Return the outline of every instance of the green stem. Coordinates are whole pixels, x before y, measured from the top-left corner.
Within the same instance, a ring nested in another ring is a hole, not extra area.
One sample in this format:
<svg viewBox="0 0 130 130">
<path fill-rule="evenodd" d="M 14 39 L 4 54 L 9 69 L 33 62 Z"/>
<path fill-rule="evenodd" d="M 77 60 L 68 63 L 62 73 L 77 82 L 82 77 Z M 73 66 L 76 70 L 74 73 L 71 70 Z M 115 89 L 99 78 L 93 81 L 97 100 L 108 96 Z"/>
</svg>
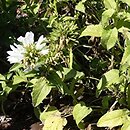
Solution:
<svg viewBox="0 0 130 130">
<path fill-rule="evenodd" d="M 128 107 L 130 110 L 130 84 L 128 84 Z"/>
<path fill-rule="evenodd" d="M 58 17 L 57 5 L 55 4 L 57 4 L 57 0 L 54 0 L 54 5 L 55 13 Z"/>
<path fill-rule="evenodd" d="M 69 58 L 70 56 L 69 68 L 72 69 L 73 61 L 73 55 L 72 48 L 71 46 L 70 51 Z"/>
</svg>

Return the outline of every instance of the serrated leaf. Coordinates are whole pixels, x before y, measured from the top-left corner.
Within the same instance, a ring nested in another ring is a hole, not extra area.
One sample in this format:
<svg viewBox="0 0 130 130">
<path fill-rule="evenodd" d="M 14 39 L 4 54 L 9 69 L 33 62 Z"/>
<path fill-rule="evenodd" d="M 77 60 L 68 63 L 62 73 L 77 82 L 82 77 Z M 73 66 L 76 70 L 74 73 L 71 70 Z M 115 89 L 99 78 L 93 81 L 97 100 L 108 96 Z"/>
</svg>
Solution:
<svg viewBox="0 0 130 130">
<path fill-rule="evenodd" d="M 67 120 L 64 118 L 63 118 L 59 115 L 53 115 L 51 116 L 50 116 L 45 120 L 43 130 L 63 130 L 63 127 L 67 124 Z"/>
<path fill-rule="evenodd" d="M 81 12 L 85 13 L 85 7 L 82 1 L 81 1 L 76 5 L 75 9 Z"/>
<path fill-rule="evenodd" d="M 129 7 L 130 5 L 130 0 L 119 0 L 122 1 L 124 3 L 126 3 Z"/>
<path fill-rule="evenodd" d="M 109 24 L 109 20 L 115 12 L 115 10 L 113 9 L 107 9 L 109 10 L 105 10 L 102 15 L 102 19 L 101 22 L 104 27 L 108 26 Z"/>
<path fill-rule="evenodd" d="M 34 85 L 32 93 L 32 100 L 33 104 L 35 107 L 39 105 L 46 97 L 50 92 L 52 88 L 51 84 L 50 86 L 49 84 L 47 80 L 48 79 L 42 78 L 40 78 Z"/>
<path fill-rule="evenodd" d="M 118 32 L 116 26 L 115 28 L 107 30 L 104 29 L 102 35 L 103 33 L 101 40 L 102 45 L 107 48 L 108 51 L 110 48 L 111 50 L 112 46 L 113 48 L 116 43 L 118 39 Z"/>
<path fill-rule="evenodd" d="M 115 69 L 113 69 L 109 71 L 104 74 L 100 80 L 97 86 L 96 95 L 98 97 L 102 91 L 103 90 L 106 88 L 107 88 L 113 84 L 118 84 L 120 81 L 119 74 L 119 70 Z"/>
<path fill-rule="evenodd" d="M 79 124 L 82 120 L 83 119 L 92 112 L 92 109 L 90 107 L 86 107 L 84 102 L 81 102 L 77 104 L 74 106 L 73 112 L 73 116 L 75 120 L 78 127 L 79 127 Z"/>
<path fill-rule="evenodd" d="M 105 8 L 110 9 L 116 9 L 116 5 L 117 7 L 115 0 L 104 0 L 103 3 L 104 1 Z"/>
<path fill-rule="evenodd" d="M 121 130 L 130 130 L 130 122 L 128 121 L 126 122 L 125 122 L 121 128 Z"/>
<path fill-rule="evenodd" d="M 80 37 L 87 36 L 101 37 L 102 35 L 103 28 L 101 24 L 96 24 L 98 25 L 91 25 L 87 26 L 87 28 L 81 33 Z"/>
<path fill-rule="evenodd" d="M 111 129 L 114 127 L 119 126 L 126 122 L 127 121 L 127 117 L 129 113 L 129 111 L 125 109 L 119 109 L 121 110 L 116 110 L 108 112 L 99 119 L 97 125 L 99 127 L 109 127 Z"/>
</svg>

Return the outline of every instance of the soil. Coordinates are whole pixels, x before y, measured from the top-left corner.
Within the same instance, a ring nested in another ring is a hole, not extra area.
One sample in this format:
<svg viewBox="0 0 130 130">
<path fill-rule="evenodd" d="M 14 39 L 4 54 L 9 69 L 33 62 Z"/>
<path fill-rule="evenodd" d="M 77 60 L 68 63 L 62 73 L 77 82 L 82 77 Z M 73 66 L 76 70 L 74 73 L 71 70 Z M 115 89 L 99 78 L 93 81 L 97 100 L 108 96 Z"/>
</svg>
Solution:
<svg viewBox="0 0 130 130">
<path fill-rule="evenodd" d="M 36 117 L 34 113 L 34 109 L 31 102 L 30 94 L 26 93 L 25 95 L 25 93 L 23 94 L 21 90 L 18 90 L 14 92 L 9 94 L 6 101 L 5 101 L 3 105 L 4 111 L 5 112 L 1 112 L 1 114 L 0 119 L 1 121 L 0 126 L 0 130 L 30 130 L 31 127 L 30 126 L 35 123 L 39 121 Z M 5 113 L 7 114 L 2 114 Z M 3 117 L 3 120 L 1 120 L 2 119 Z"/>
</svg>

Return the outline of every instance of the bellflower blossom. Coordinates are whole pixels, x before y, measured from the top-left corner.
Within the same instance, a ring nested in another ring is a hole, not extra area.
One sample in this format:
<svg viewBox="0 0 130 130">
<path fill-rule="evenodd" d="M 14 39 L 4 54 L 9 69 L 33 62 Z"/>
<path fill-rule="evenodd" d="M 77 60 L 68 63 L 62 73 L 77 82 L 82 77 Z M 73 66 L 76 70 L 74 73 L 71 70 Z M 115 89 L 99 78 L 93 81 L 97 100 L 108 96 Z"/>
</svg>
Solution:
<svg viewBox="0 0 130 130">
<path fill-rule="evenodd" d="M 10 45 L 11 50 L 6 52 L 10 55 L 7 58 L 8 60 L 11 64 L 16 63 L 20 63 L 25 64 L 23 65 L 27 68 L 25 69 L 31 69 L 36 67 L 36 63 L 38 62 L 41 57 L 49 53 L 49 50 L 47 46 L 46 45 L 47 41 L 48 42 L 46 38 L 43 37 L 43 35 L 40 36 L 37 42 L 34 42 L 34 36 L 33 32 L 27 32 L 25 35 L 25 37 L 21 36 L 17 39 L 21 44 L 19 45 L 18 46 L 15 42 L 14 45 Z"/>
</svg>

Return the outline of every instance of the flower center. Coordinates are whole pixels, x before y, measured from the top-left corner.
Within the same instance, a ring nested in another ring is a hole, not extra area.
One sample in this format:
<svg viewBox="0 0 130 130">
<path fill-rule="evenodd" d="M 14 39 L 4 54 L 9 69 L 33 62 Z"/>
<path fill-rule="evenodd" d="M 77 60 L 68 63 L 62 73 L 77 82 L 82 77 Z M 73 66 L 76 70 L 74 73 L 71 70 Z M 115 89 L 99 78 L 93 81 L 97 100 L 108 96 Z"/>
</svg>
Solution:
<svg viewBox="0 0 130 130">
<path fill-rule="evenodd" d="M 38 51 L 39 50 L 36 50 L 35 44 L 31 44 L 25 48 L 26 50 L 25 56 L 23 57 L 25 57 L 23 61 L 23 62 L 25 65 L 25 67 L 34 68 L 36 63 L 37 63 L 40 57 L 40 55 Z"/>
</svg>

